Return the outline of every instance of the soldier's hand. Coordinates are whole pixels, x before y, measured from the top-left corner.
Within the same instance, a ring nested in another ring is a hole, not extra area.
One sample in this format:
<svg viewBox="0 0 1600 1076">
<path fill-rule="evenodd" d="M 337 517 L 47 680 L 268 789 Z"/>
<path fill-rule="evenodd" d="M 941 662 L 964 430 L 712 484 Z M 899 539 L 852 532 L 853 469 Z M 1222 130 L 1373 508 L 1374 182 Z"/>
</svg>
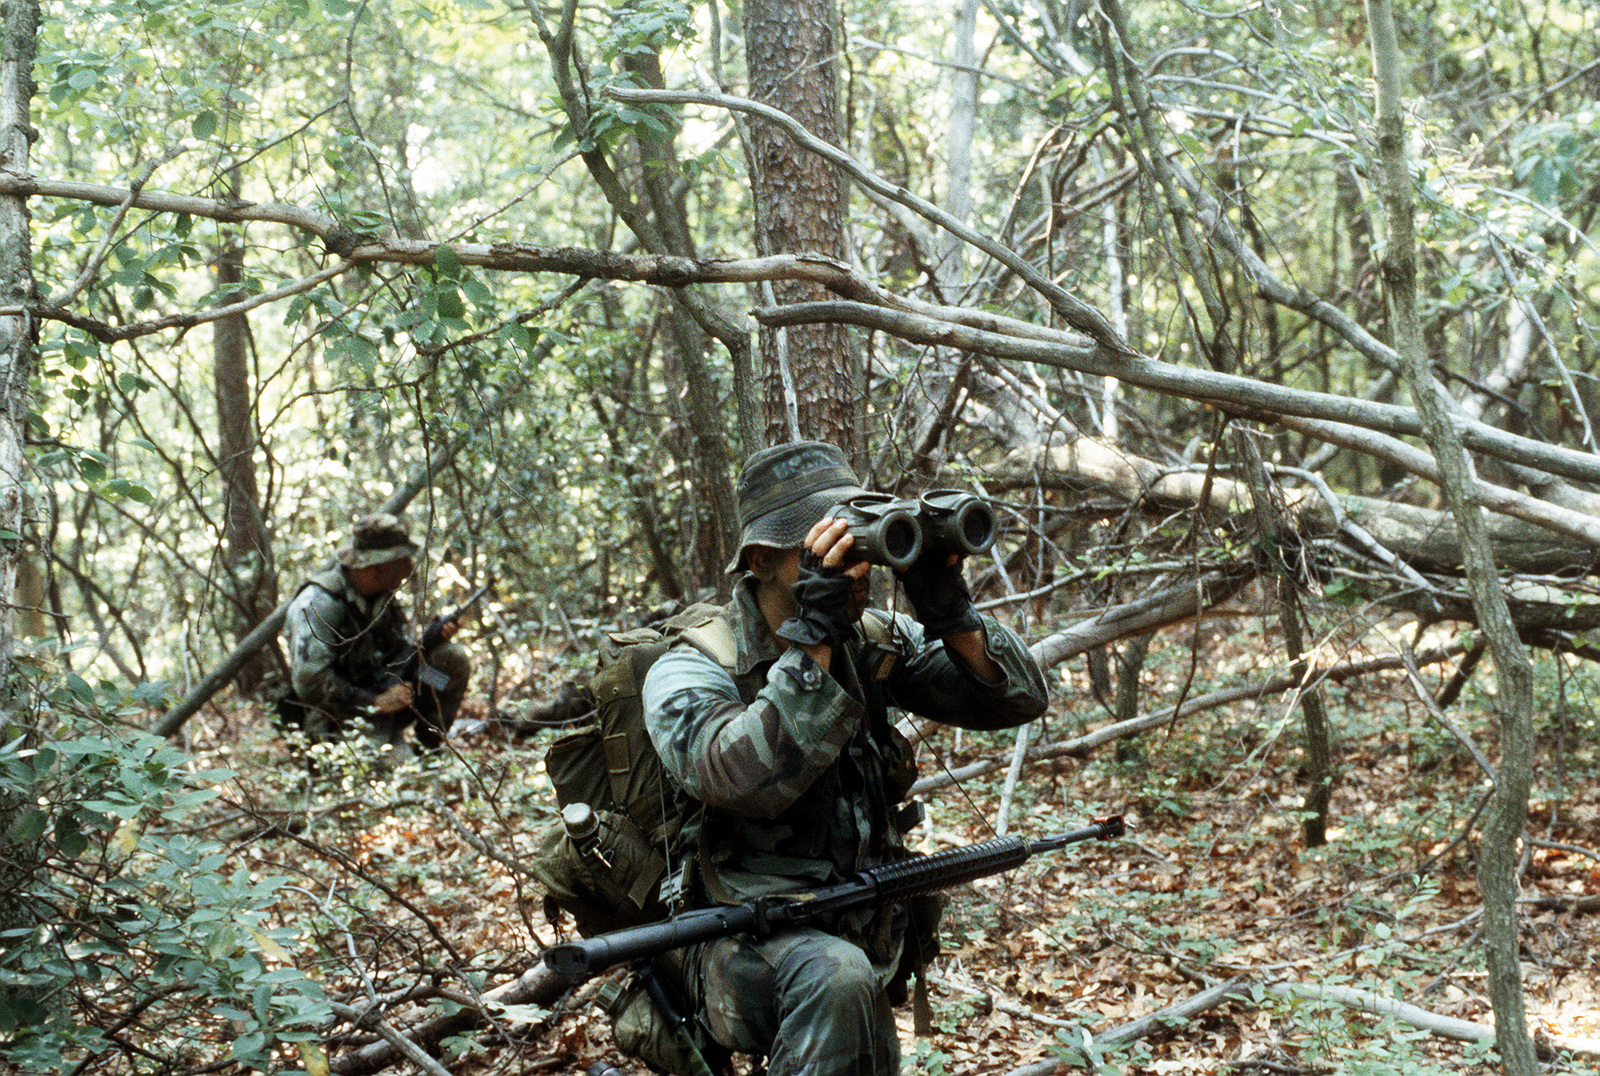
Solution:
<svg viewBox="0 0 1600 1076">
<path fill-rule="evenodd" d="M 981 625 L 963 575 L 960 556 L 954 553 L 934 550 L 924 552 L 915 562 L 897 574 L 917 618 L 931 638 L 941 638 L 952 633 L 981 630 Z"/>
<path fill-rule="evenodd" d="M 411 705 L 413 698 L 413 690 L 409 684 L 403 683 L 391 686 L 378 695 L 373 702 L 373 708 L 380 713 L 392 713 Z"/>
<path fill-rule="evenodd" d="M 864 560 L 849 561 L 848 555 L 854 539 L 845 532 L 845 521 L 824 519 L 816 524 L 806 538 L 793 591 L 797 607 L 795 614 L 778 628 L 777 637 L 802 646 L 835 646 L 849 631 L 858 611 L 854 607 L 853 596 L 859 582 L 871 566 Z"/>
<path fill-rule="evenodd" d="M 871 565 L 863 559 L 850 557 L 855 539 L 848 532 L 848 521 L 841 519 L 824 518 L 812 526 L 804 541 L 804 549 L 819 558 L 821 567 L 831 571 L 837 570 L 853 581 L 862 577 L 870 570 Z"/>
</svg>

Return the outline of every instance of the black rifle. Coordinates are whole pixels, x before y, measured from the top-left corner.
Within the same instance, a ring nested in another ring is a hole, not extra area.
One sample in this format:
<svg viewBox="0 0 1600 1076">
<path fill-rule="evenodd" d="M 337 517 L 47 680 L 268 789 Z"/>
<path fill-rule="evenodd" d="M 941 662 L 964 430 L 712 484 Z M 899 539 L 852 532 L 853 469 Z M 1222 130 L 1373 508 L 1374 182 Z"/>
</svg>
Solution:
<svg viewBox="0 0 1600 1076">
<path fill-rule="evenodd" d="M 688 912 L 660 923 L 630 928 L 554 946 L 544 951 L 543 960 L 555 973 L 574 979 L 589 977 L 617 964 L 643 960 L 680 947 L 741 933 L 763 936 L 778 929 L 939 890 L 1017 867 L 1035 854 L 1094 839 L 1108 840 L 1123 836 L 1125 828 L 1120 815 L 1095 820 L 1090 826 L 1039 840 L 1010 836 L 890 863 L 861 872 L 849 881 L 801 893 L 760 898 L 747 904 L 711 907 Z"/>
<path fill-rule="evenodd" d="M 492 580 L 475 592 L 458 607 L 451 612 L 434 616 L 424 628 L 419 646 L 425 652 L 443 643 L 442 631 L 445 624 L 456 623 L 486 594 L 493 584 Z"/>
<path fill-rule="evenodd" d="M 377 660 L 370 682 L 377 685 L 374 690 L 380 691 L 399 683 L 419 682 L 437 691 L 441 691 L 449 685 L 449 678 L 442 672 L 428 665 L 423 659 L 425 654 L 443 643 L 443 628 L 445 624 L 458 622 L 493 586 L 492 579 L 453 611 L 435 616 L 427 623 L 416 646 Z"/>
</svg>

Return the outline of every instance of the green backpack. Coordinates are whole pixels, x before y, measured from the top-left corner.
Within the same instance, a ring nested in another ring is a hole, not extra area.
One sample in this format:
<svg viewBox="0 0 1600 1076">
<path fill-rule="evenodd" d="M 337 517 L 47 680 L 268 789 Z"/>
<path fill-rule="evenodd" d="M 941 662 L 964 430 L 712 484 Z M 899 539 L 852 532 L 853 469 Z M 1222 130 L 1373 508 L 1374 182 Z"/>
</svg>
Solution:
<svg viewBox="0 0 1600 1076">
<path fill-rule="evenodd" d="M 589 685 L 597 703 L 593 720 L 557 738 L 545 754 L 545 766 L 562 810 L 562 820 L 543 829 L 531 869 L 545 888 L 547 916 L 554 922 L 557 909 L 569 913 L 584 936 L 665 919 L 668 913 L 659 892 L 668 867 L 667 855 L 683 822 L 643 719 L 642 686 L 650 667 L 679 640 L 692 644 L 732 674 L 737 657 L 733 633 L 719 606 L 697 602 L 661 626 L 608 634 Z"/>
</svg>

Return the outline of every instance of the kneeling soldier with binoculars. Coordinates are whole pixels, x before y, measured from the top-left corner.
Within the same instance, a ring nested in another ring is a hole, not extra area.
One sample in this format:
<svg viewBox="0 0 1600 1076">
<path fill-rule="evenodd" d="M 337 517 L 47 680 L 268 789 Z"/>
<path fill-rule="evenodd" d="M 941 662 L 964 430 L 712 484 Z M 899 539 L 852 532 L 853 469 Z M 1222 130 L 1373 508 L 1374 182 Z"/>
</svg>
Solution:
<svg viewBox="0 0 1600 1076">
<path fill-rule="evenodd" d="M 721 662 L 695 646 L 680 642 L 652 665 L 643 683 L 644 720 L 685 821 L 672 843 L 668 891 L 672 911 L 743 904 L 766 897 L 815 889 L 912 856 L 903 839 L 920 818 L 919 804 L 903 802 L 916 776 L 913 749 L 894 727 L 891 708 L 979 731 L 1017 726 L 1042 715 L 1047 703 L 1045 679 L 1020 636 L 975 609 L 961 571 L 963 557 L 986 550 L 994 542 L 995 516 L 983 499 L 949 489 L 900 500 L 864 490 L 836 446 L 802 441 L 757 452 L 746 463 L 736 487 L 742 526 L 734 599 L 718 614 L 730 626 L 734 653 Z M 908 979 L 936 955 L 941 901 L 931 894 L 882 907 L 854 909 L 814 922 L 711 940 L 683 950 L 674 975 L 708 1048 L 764 1055 L 771 1076 L 898 1072 L 900 1047 L 891 1008 L 908 997 Z M 874 563 L 894 568 L 915 616 L 867 609 L 869 574 Z"/>
</svg>

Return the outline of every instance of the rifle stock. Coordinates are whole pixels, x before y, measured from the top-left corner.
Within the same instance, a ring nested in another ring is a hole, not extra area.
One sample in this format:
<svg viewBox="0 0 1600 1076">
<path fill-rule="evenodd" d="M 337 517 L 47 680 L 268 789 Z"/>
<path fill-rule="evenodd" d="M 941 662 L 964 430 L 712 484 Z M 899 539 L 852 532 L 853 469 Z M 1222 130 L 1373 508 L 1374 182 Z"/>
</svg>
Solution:
<svg viewBox="0 0 1600 1076">
<path fill-rule="evenodd" d="M 880 865 L 841 883 L 797 894 L 765 897 L 743 905 L 717 906 L 691 911 L 662 922 L 617 931 L 550 947 L 543 954 L 544 963 L 555 973 L 574 979 L 587 978 L 615 965 L 646 959 L 674 949 L 740 933 L 766 934 L 785 925 L 798 925 L 835 914 L 935 891 L 1017 867 L 1036 853 L 1055 850 L 1085 840 L 1118 838 L 1126 831 L 1120 815 L 1095 820 L 1092 825 L 1036 841 L 1010 836 Z"/>
</svg>

